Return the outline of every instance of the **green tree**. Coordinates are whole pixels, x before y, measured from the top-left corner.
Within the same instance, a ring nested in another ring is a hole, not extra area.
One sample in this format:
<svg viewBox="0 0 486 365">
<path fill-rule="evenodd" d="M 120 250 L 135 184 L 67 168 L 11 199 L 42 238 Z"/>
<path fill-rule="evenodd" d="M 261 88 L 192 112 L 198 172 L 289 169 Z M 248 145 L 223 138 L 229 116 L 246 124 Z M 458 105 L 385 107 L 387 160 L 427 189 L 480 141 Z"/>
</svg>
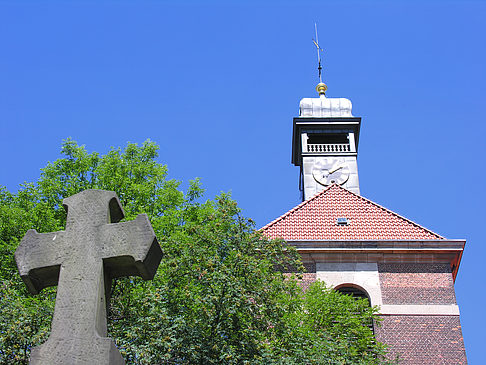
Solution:
<svg viewBox="0 0 486 365">
<path fill-rule="evenodd" d="M 367 326 L 377 309 L 326 288 L 322 283 L 316 283 L 304 294 L 296 281 L 302 267 L 295 249 L 278 240 L 268 240 L 256 231 L 252 220 L 242 217 L 236 203 L 225 193 L 212 200 L 202 201 L 203 191 L 198 180 L 191 181 L 185 194 L 179 190 L 179 182 L 167 178 L 167 168 L 156 161 L 158 147 L 148 140 L 140 146 L 129 144 L 124 150 L 113 149 L 105 155 L 87 152 L 85 148 L 68 138 L 62 145 L 62 157 L 43 168 L 38 182 L 23 184 L 16 194 L 0 187 L 0 353 L 0 364 L 26 363 L 31 349 L 46 340 L 53 312 L 56 288 L 45 289 L 37 296 L 29 295 L 19 277 L 12 255 L 27 229 L 34 228 L 40 233 L 64 229 L 66 214 L 62 206 L 62 199 L 85 189 L 97 188 L 116 191 L 125 210 L 127 220 L 134 219 L 139 212 L 148 214 L 163 250 L 164 257 L 154 280 L 145 282 L 138 278 L 126 278 L 113 281 L 109 318 L 109 333 L 129 364 L 173 363 L 178 364 L 375 364 L 386 363 L 384 346 L 374 341 L 372 332 Z M 287 275 L 277 268 L 296 267 L 297 276 Z"/>
</svg>

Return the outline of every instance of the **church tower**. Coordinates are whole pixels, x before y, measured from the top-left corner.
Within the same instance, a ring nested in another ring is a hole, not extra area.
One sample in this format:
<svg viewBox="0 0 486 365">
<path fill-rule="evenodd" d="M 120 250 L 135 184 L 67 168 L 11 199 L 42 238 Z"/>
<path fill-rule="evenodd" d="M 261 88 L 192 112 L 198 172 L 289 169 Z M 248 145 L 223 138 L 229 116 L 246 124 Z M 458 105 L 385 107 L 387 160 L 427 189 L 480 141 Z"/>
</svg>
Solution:
<svg viewBox="0 0 486 365">
<path fill-rule="evenodd" d="M 307 200 L 333 183 L 340 185 L 359 195 L 359 185 L 357 163 L 357 154 L 361 119 L 352 115 L 352 103 L 346 98 L 327 98 L 325 94 L 328 86 L 321 82 L 315 87 L 320 97 L 314 98 L 305 98 L 300 101 L 299 117 L 294 118 L 293 125 L 292 156 L 292 163 L 300 168 L 300 189 L 303 193 L 303 200 Z"/>
<path fill-rule="evenodd" d="M 465 244 L 464 239 L 448 239 L 407 219 L 360 195 L 358 178 L 357 155 L 361 118 L 352 116 L 350 100 L 340 98 L 325 97 L 326 87 L 321 81 L 317 87 L 318 97 L 301 99 L 299 117 L 293 118 L 292 163 L 300 168 L 300 189 L 303 193 L 303 202 L 260 229 L 268 238 L 282 238 L 297 249 L 307 270 L 302 283 L 304 288 L 314 281 L 321 280 L 336 290 L 346 293 L 368 298 L 371 304 L 380 306 L 381 326 L 374 329 L 377 340 L 389 345 L 390 357 L 399 356 L 401 364 L 443 364 L 458 365 L 467 363 L 460 322 L 459 311 L 455 296 L 454 285 Z"/>
</svg>

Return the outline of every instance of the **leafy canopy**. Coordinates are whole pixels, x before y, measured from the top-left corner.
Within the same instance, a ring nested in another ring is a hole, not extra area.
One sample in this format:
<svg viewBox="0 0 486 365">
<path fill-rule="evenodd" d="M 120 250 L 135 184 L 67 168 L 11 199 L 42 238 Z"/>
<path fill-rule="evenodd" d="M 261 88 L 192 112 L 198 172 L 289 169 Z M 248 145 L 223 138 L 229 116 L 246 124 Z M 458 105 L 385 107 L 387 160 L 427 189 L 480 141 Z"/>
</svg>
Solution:
<svg viewBox="0 0 486 365">
<path fill-rule="evenodd" d="M 109 317 L 109 334 L 115 341 L 128 364 L 377 364 L 386 363 L 384 346 L 375 341 L 369 325 L 378 309 L 369 307 L 365 300 L 357 300 L 326 288 L 323 283 L 316 282 L 303 294 L 295 275 L 283 274 L 278 268 L 293 267 L 298 274 L 302 267 L 295 249 L 281 241 L 267 239 L 254 229 L 253 221 L 242 217 L 236 203 L 225 193 L 212 200 L 202 201 L 203 190 L 198 180 L 191 181 L 185 194 L 179 190 L 180 182 L 167 178 L 167 167 L 157 162 L 158 146 L 148 140 L 140 146 L 130 143 L 123 149 L 112 149 L 105 155 L 89 152 L 69 138 L 63 142 L 60 159 L 46 164 L 37 183 L 24 183 L 15 194 L 0 186 L 0 364 L 27 363 L 30 349 L 47 339 L 54 307 L 56 288 L 46 288 L 37 296 L 29 295 L 19 277 L 13 257 L 15 250 L 26 231 L 33 228 L 40 232 L 64 230 L 66 214 L 62 206 L 62 199 L 85 189 L 114 190 L 118 195 L 129 221 L 141 213 L 148 214 L 165 255 L 154 280 L 146 282 L 134 277 L 113 280 Z"/>
</svg>

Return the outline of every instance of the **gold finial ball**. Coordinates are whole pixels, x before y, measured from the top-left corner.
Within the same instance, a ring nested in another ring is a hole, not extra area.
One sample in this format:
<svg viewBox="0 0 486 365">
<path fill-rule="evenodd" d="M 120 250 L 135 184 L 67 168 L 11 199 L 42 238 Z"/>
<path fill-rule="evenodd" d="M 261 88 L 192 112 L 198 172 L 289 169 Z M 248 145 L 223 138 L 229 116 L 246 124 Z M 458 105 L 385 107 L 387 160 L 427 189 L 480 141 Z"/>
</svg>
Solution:
<svg viewBox="0 0 486 365">
<path fill-rule="evenodd" d="M 327 90 L 327 85 L 321 82 L 316 86 L 316 90 L 319 94 L 320 95 L 325 95 L 325 94 Z"/>
</svg>

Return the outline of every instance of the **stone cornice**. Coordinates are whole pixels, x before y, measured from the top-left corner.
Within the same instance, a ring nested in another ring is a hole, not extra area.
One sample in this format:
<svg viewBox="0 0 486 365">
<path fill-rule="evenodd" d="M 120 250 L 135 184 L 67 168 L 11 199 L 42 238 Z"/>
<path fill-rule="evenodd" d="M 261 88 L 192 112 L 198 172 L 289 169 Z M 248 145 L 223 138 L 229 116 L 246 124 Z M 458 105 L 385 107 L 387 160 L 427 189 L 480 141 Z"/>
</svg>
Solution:
<svg viewBox="0 0 486 365">
<path fill-rule="evenodd" d="M 320 261 L 319 256 L 323 256 L 331 254 L 340 254 L 343 261 L 347 255 L 365 254 L 371 254 L 377 262 L 383 261 L 375 256 L 382 255 L 385 263 L 387 255 L 400 255 L 392 261 L 396 262 L 401 260 L 397 258 L 401 256 L 406 263 L 406 257 L 413 257 L 413 261 L 426 261 L 434 259 L 435 262 L 442 260 L 451 264 L 451 270 L 455 281 L 466 241 L 463 239 L 438 239 L 436 240 L 309 240 L 287 241 L 287 243 L 295 247 L 300 254 Z M 351 257 L 351 262 L 355 260 Z"/>
<path fill-rule="evenodd" d="M 347 250 L 351 249 L 368 250 L 387 250 L 391 249 L 420 250 L 458 250 L 463 251 L 466 241 L 462 239 L 446 240 L 448 239 L 438 239 L 436 240 L 358 240 L 305 240 L 287 241 L 290 245 L 294 246 L 299 250 L 318 250 L 341 249 Z"/>
</svg>

